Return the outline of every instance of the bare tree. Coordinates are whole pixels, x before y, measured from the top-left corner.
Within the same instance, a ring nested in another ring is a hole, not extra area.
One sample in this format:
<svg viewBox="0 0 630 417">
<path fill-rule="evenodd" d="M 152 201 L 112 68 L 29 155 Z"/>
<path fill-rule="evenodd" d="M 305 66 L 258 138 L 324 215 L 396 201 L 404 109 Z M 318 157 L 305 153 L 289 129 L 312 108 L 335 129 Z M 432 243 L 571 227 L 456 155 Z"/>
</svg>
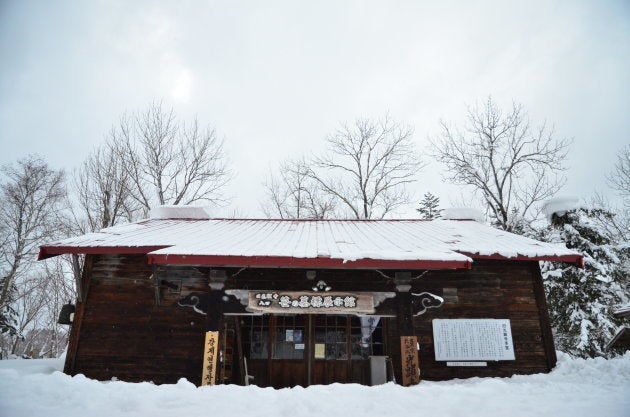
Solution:
<svg viewBox="0 0 630 417">
<path fill-rule="evenodd" d="M 222 201 L 220 192 L 230 179 L 230 174 L 226 166 L 222 140 L 218 139 L 214 129 L 200 127 L 196 119 L 188 125 L 178 121 L 173 110 L 165 110 L 160 102 L 151 104 L 146 112 L 140 112 L 130 117 L 126 116 L 122 117 L 114 135 L 117 139 L 117 151 L 131 185 L 130 194 L 142 208 L 145 215 L 153 205 L 170 205 L 189 204 L 201 201 L 218 202 Z"/>
<path fill-rule="evenodd" d="M 17 335 L 0 335 L 0 348 L 5 355 L 9 354 L 32 357 L 56 357 L 61 354 L 67 342 L 68 327 L 57 323 L 57 315 L 62 305 L 74 299 L 75 294 L 71 275 L 68 271 L 67 262 L 61 257 L 55 257 L 40 264 L 38 268 L 32 269 L 24 276 L 20 278 L 16 290 L 15 302 Z"/>
<path fill-rule="evenodd" d="M 2 204 L 0 208 L 0 278 L 0 317 L 6 322 L 0 324 L 4 331 L 16 330 L 7 325 L 7 320 L 14 310 L 10 303 L 15 301 L 16 282 L 31 267 L 37 253 L 39 245 L 56 236 L 62 223 L 62 204 L 65 199 L 64 172 L 51 169 L 41 158 L 30 156 L 12 165 L 3 167 L 2 172 L 6 178 L 0 185 L 0 193 Z"/>
<path fill-rule="evenodd" d="M 619 152 L 613 171 L 607 176 L 608 181 L 610 186 L 617 191 L 618 191 L 623 199 L 626 206 L 630 206 L 630 146 L 627 146 Z"/>
<path fill-rule="evenodd" d="M 543 124 L 537 128 L 533 128 L 521 104 L 514 104 L 505 114 L 489 96 L 482 107 L 469 108 L 467 122 L 463 129 L 451 127 L 442 121 L 442 136 L 432 141 L 434 157 L 446 167 L 446 179 L 453 183 L 471 187 L 474 193 L 480 197 L 497 226 L 505 230 L 518 231 L 538 216 L 536 204 L 552 196 L 564 185 L 563 166 L 571 140 L 554 138 L 554 131 Z"/>
<path fill-rule="evenodd" d="M 41 276 L 44 280 L 40 289 L 44 293 L 45 313 L 40 321 L 40 326 L 47 330 L 39 337 L 37 347 L 37 356 L 42 357 L 57 357 L 62 353 L 66 346 L 69 334 L 69 326 L 58 324 L 58 314 L 63 305 L 75 299 L 76 293 L 73 277 L 68 268 L 67 258 L 58 257 L 51 259 L 45 261 L 45 268 Z"/>
<path fill-rule="evenodd" d="M 280 165 L 277 175 L 270 174 L 263 183 L 266 193 L 266 201 L 261 207 L 268 217 L 278 217 L 284 219 L 296 219 L 303 218 L 322 219 L 330 216 L 334 213 L 335 203 L 334 198 L 329 195 L 323 193 L 318 184 L 310 175 L 311 168 L 305 159 L 287 160 Z"/>
<path fill-rule="evenodd" d="M 411 201 L 405 186 L 415 181 L 415 176 L 424 165 L 419 156 L 412 141 L 412 128 L 401 124 L 386 116 L 383 120 L 358 119 L 352 125 L 344 124 L 334 133 L 327 137 L 328 151 L 325 155 L 314 158 L 308 175 L 316 182 L 323 192 L 333 197 L 340 207 L 344 208 L 351 216 L 359 219 L 382 218 L 400 206 Z"/>
<path fill-rule="evenodd" d="M 106 142 L 94 150 L 74 173 L 73 187 L 76 198 L 76 203 L 73 208 L 75 223 L 79 233 L 92 232 L 124 222 L 134 221 L 140 212 L 140 204 L 131 196 L 132 185 L 127 171 L 117 149 L 122 143 L 117 131 L 112 129 Z"/>
<path fill-rule="evenodd" d="M 31 343 L 30 339 L 23 337 L 26 335 L 26 331 L 34 329 L 44 314 L 45 300 L 46 293 L 43 291 L 45 283 L 40 277 L 36 276 L 28 276 L 21 279 L 17 287 L 17 291 L 15 304 L 17 328 L 17 334 L 10 338 L 12 342 L 10 350 L 11 354 L 25 353 L 28 354 L 28 347 Z M 17 350 L 22 347 L 22 351 Z M 34 336 L 33 332 L 30 336 Z"/>
</svg>

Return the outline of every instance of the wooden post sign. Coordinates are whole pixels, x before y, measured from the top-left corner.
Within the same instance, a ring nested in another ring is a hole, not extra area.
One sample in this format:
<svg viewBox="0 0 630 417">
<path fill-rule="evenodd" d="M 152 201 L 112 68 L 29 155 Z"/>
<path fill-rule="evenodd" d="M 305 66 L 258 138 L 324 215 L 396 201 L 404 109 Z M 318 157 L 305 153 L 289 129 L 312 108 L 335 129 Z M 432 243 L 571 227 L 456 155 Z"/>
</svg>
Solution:
<svg viewBox="0 0 630 417">
<path fill-rule="evenodd" d="M 416 385 L 420 382 L 419 361 L 417 347 L 417 336 L 401 336 L 401 351 L 402 373 L 402 386 Z"/>
<path fill-rule="evenodd" d="M 219 333 L 218 331 L 208 331 L 206 333 L 204 355 L 203 364 L 202 381 L 201 386 L 209 385 L 215 385 L 216 381 L 218 351 Z"/>
</svg>

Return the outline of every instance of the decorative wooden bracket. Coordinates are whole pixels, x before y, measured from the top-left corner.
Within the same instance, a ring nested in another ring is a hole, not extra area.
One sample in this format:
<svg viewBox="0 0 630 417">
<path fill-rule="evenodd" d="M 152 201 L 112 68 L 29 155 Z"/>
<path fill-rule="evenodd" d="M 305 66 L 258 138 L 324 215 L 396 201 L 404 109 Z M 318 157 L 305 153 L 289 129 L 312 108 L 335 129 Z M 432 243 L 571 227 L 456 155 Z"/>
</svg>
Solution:
<svg viewBox="0 0 630 417">
<path fill-rule="evenodd" d="M 203 315 L 207 315 L 208 311 L 208 293 L 192 293 L 187 296 L 179 300 L 177 303 L 180 307 L 191 307 L 195 312 Z"/>
<path fill-rule="evenodd" d="M 196 312 L 203 315 L 207 315 L 210 307 L 209 294 L 205 292 L 193 292 L 178 301 L 177 305 L 181 307 L 187 307 L 192 308 Z M 232 314 L 249 314 L 236 298 L 229 295 L 222 295 L 217 302 L 221 301 L 223 314 L 231 315 Z"/>
<path fill-rule="evenodd" d="M 415 311 L 414 316 L 419 316 L 425 313 L 428 309 L 432 309 L 441 307 L 444 301 L 442 297 L 433 294 L 428 292 L 423 292 L 418 294 L 412 293 L 410 294 L 414 297 L 412 300 L 413 310 Z"/>
</svg>

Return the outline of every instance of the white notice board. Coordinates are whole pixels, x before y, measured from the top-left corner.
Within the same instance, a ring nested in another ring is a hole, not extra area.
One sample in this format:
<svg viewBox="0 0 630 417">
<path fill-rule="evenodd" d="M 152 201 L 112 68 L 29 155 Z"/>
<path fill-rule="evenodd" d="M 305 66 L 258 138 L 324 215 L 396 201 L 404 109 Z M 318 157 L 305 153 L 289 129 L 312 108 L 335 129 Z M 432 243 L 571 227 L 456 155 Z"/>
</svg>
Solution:
<svg viewBox="0 0 630 417">
<path fill-rule="evenodd" d="M 435 319 L 432 321 L 435 356 L 435 361 L 482 361 L 515 360 L 514 350 L 510 324 L 510 320 L 504 319 Z"/>
</svg>

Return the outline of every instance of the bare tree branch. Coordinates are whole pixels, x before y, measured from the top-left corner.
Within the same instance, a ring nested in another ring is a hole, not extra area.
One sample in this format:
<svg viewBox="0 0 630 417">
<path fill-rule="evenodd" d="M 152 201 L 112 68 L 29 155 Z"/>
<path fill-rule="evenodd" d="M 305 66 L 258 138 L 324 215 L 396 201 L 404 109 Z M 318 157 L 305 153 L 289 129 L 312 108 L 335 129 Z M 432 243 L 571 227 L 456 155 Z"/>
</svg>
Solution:
<svg viewBox="0 0 630 417">
<path fill-rule="evenodd" d="M 532 128 L 525 112 L 520 104 L 514 103 L 506 115 L 489 97 L 482 107 L 469 108 L 467 122 L 463 129 L 453 128 L 442 121 L 442 133 L 440 137 L 432 140 L 433 156 L 446 167 L 445 179 L 453 183 L 471 187 L 474 192 L 480 196 L 497 225 L 503 229 L 512 231 L 535 218 L 536 203 L 551 197 L 564 185 L 565 179 L 561 174 L 565 169 L 564 164 L 571 141 L 567 139 L 555 139 L 553 129 L 549 129 L 544 123 L 537 129 Z"/>
<path fill-rule="evenodd" d="M 623 199 L 626 209 L 630 208 L 630 145 L 622 149 L 619 153 L 613 170 L 607 177 L 608 182 L 611 187 L 620 193 L 620 195 Z"/>
<path fill-rule="evenodd" d="M 226 165 L 223 143 L 212 128 L 202 128 L 196 119 L 188 125 L 178 121 L 172 109 L 166 110 L 159 101 L 151 105 L 146 111 L 137 113 L 131 117 L 123 116 L 114 134 L 117 154 L 122 163 L 129 188 L 128 193 L 141 207 L 145 216 L 153 206 L 168 204 L 174 205 L 189 204 L 204 201 L 215 203 L 222 203 L 221 189 L 229 182 L 231 175 Z"/>
<path fill-rule="evenodd" d="M 65 200 L 65 177 L 63 171 L 52 170 L 41 158 L 30 156 L 12 165 L 4 166 L 1 171 L 6 177 L 0 185 L 0 240 L 2 244 L 0 251 L 0 319 L 6 319 L 7 310 L 15 311 L 9 306 L 14 300 L 15 283 L 30 267 L 38 251 L 38 247 L 46 241 L 57 236 L 62 227 L 62 205 Z M 0 327 L 5 328 L 0 322 Z"/>
<path fill-rule="evenodd" d="M 305 158 L 294 160 L 286 160 L 280 166 L 277 174 L 270 173 L 263 183 L 266 193 L 266 200 L 262 207 L 264 213 L 269 217 L 274 217 L 294 219 L 301 218 L 311 218 L 320 219 L 329 217 L 334 214 L 335 206 L 334 199 L 325 193 L 311 177 L 309 165 Z"/>
<path fill-rule="evenodd" d="M 72 209 L 76 226 L 79 232 L 84 233 L 95 231 L 121 223 L 135 220 L 138 216 L 141 208 L 137 200 L 132 197 L 131 192 L 133 185 L 129 171 L 123 167 L 123 161 L 119 156 L 118 148 L 123 145 L 118 133 L 112 129 L 106 142 L 93 151 L 78 169 L 74 171 L 73 180 L 76 207 Z"/>
<path fill-rule="evenodd" d="M 327 136 L 328 151 L 325 155 L 314 158 L 308 174 L 318 185 L 321 190 L 338 201 L 338 205 L 357 218 L 383 218 L 401 205 L 410 202 L 410 197 L 406 190 L 406 185 L 415 181 L 415 176 L 425 165 L 420 158 L 411 139 L 413 133 L 411 128 L 394 121 L 387 116 L 381 120 L 357 119 L 353 125 L 343 124 L 334 134 Z"/>
</svg>

